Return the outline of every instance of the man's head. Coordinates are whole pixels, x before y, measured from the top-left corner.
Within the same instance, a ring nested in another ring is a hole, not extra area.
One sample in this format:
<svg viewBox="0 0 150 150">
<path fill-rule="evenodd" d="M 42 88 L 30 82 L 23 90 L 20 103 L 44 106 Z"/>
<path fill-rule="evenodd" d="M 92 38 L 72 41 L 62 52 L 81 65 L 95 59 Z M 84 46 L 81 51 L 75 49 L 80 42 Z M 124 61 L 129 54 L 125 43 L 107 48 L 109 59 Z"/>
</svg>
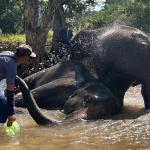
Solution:
<svg viewBox="0 0 150 150">
<path fill-rule="evenodd" d="M 35 58 L 36 56 L 36 55 L 32 50 L 32 49 L 29 45 L 23 44 L 22 44 L 17 48 L 16 49 L 15 56 L 18 63 L 27 63 L 30 59 L 31 58 Z"/>
</svg>

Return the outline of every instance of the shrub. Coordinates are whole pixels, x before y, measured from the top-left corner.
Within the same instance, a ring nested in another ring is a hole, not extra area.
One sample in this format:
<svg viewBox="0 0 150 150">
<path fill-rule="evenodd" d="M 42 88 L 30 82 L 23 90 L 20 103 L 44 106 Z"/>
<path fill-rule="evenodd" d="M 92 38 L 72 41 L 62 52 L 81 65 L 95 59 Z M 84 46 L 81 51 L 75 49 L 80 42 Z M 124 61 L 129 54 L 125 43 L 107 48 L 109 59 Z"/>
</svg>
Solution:
<svg viewBox="0 0 150 150">
<path fill-rule="evenodd" d="M 25 35 L 18 35 L 10 34 L 12 35 L 8 34 L 0 34 L 0 51 L 12 50 L 16 50 L 15 49 L 19 44 L 24 43 L 25 43 L 26 39 L 25 41 Z"/>
</svg>

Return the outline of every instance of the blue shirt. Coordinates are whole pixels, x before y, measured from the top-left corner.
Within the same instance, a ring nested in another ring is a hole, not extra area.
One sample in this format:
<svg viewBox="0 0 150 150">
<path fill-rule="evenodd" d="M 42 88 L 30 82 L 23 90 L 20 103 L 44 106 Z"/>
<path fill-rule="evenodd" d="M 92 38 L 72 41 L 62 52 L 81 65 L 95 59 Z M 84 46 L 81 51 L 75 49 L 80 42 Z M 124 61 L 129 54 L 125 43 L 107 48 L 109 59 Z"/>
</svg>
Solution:
<svg viewBox="0 0 150 150">
<path fill-rule="evenodd" d="M 17 65 L 16 61 L 14 57 L 14 53 L 10 51 L 3 51 L 5 52 L 1 52 L 0 55 L 0 80 L 4 79 L 4 78 L 6 79 L 6 83 L 8 84 L 12 84 L 15 85 L 15 79 L 17 72 Z"/>
</svg>

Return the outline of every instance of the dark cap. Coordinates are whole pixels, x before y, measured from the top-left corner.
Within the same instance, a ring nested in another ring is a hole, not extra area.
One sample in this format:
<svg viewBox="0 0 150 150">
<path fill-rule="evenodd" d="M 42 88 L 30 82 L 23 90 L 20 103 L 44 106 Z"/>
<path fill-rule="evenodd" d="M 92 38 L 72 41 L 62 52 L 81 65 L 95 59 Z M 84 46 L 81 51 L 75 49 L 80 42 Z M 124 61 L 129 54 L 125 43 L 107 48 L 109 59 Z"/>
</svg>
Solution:
<svg viewBox="0 0 150 150">
<path fill-rule="evenodd" d="M 23 44 L 22 44 L 17 48 L 16 49 L 15 55 L 18 56 L 26 56 L 26 55 L 31 57 L 34 58 L 36 57 L 36 55 L 32 50 L 32 49 L 29 45 Z"/>
</svg>

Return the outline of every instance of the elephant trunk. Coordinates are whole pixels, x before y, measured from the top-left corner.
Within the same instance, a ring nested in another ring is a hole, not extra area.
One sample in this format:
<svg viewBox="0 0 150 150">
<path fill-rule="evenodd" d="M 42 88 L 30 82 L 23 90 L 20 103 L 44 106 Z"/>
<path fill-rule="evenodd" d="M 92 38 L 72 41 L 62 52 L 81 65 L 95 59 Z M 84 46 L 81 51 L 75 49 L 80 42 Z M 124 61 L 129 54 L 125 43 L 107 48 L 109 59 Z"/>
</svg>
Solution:
<svg viewBox="0 0 150 150">
<path fill-rule="evenodd" d="M 27 85 L 24 81 L 24 80 L 17 76 L 16 75 L 16 79 L 17 83 L 19 86 L 23 96 L 24 101 L 28 110 L 28 111 L 33 119 L 34 119 L 37 124 L 44 125 L 57 125 L 58 123 L 57 121 L 53 119 L 48 117 L 42 113 L 40 109 L 36 103 L 34 98 Z"/>
</svg>

